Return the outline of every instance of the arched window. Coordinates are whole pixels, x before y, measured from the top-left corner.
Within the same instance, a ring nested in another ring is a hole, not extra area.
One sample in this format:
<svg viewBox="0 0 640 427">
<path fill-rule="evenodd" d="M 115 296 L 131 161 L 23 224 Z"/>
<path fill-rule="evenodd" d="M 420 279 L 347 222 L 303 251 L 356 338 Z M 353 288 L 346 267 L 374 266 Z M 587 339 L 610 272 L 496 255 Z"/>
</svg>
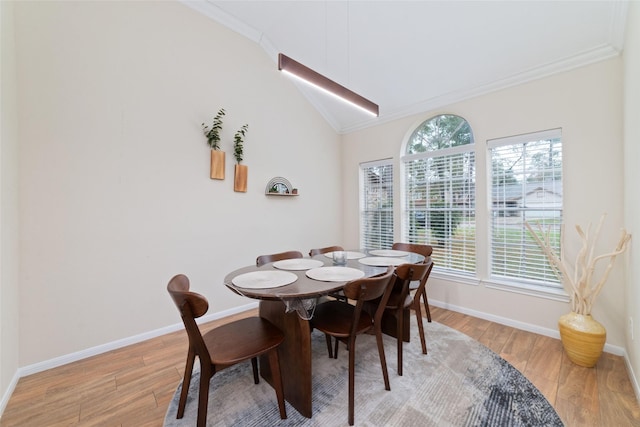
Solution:
<svg viewBox="0 0 640 427">
<path fill-rule="evenodd" d="M 470 126 L 466 120 L 456 115 L 444 114 L 429 119 L 416 128 L 407 142 L 405 151 L 402 156 L 404 188 L 403 192 L 402 239 L 406 242 L 428 244 L 434 247 L 433 257 L 436 269 L 465 274 L 474 274 L 476 267 L 475 232 L 475 150 L 473 134 Z"/>
</svg>

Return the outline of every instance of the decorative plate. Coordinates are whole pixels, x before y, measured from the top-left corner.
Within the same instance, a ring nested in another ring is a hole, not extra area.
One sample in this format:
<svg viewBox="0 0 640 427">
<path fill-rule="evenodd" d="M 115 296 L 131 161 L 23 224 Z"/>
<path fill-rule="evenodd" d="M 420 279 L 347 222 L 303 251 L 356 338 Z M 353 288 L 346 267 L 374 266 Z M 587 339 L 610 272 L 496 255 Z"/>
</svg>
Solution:
<svg viewBox="0 0 640 427">
<path fill-rule="evenodd" d="M 407 263 L 408 262 L 405 258 L 391 257 L 366 257 L 358 260 L 361 264 L 372 266 L 395 266 Z"/>
<path fill-rule="evenodd" d="M 406 256 L 410 254 L 410 252 L 403 251 L 397 250 L 382 249 L 380 250 L 373 250 L 369 251 L 369 254 L 376 256 L 385 257 L 399 257 Z"/>
<path fill-rule="evenodd" d="M 288 259 L 274 262 L 273 265 L 276 268 L 282 270 L 307 270 L 312 268 L 316 268 L 324 265 L 323 261 L 304 258 L 300 258 L 296 259 Z"/>
<path fill-rule="evenodd" d="M 314 280 L 336 282 L 344 282 L 353 280 L 364 277 L 365 273 L 361 270 L 348 267 L 330 266 L 328 267 L 323 267 L 311 269 L 306 272 L 306 276 Z"/>
<path fill-rule="evenodd" d="M 239 275 L 232 279 L 233 284 L 238 287 L 248 289 L 258 289 L 273 288 L 287 285 L 295 282 L 298 278 L 296 274 L 284 271 L 264 271 L 260 270 Z"/>
</svg>

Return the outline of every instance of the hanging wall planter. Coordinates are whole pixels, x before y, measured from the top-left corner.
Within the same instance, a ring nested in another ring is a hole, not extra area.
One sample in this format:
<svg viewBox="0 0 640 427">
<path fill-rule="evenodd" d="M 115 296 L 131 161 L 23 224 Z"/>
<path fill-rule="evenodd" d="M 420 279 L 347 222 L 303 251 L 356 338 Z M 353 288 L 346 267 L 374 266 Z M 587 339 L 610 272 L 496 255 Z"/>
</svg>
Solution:
<svg viewBox="0 0 640 427">
<path fill-rule="evenodd" d="M 247 192 L 247 187 L 248 165 L 235 164 L 234 187 L 234 191 L 239 192 Z"/>
<path fill-rule="evenodd" d="M 213 179 L 224 180 L 225 176 L 225 152 L 218 150 L 211 150 L 210 178 Z"/>
<path fill-rule="evenodd" d="M 234 156 L 237 162 L 235 167 L 234 182 L 234 191 L 239 192 L 247 192 L 247 186 L 248 166 L 240 164 L 243 159 L 243 148 L 244 138 L 248 128 L 248 124 L 244 124 L 236 133 L 234 137 Z"/>
<path fill-rule="evenodd" d="M 222 128 L 222 118 L 225 114 L 224 108 L 221 108 L 213 120 L 211 128 L 202 123 L 203 131 L 207 139 L 207 143 L 211 149 L 210 178 L 213 179 L 224 180 L 225 176 L 225 153 L 219 149 L 220 136 L 220 132 Z"/>
</svg>

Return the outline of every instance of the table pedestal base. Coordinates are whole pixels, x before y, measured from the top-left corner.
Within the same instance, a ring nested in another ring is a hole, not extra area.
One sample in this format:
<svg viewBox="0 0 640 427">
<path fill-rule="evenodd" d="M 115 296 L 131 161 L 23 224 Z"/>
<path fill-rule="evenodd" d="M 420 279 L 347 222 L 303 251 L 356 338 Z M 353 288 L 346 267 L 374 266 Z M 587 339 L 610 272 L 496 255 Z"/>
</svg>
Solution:
<svg viewBox="0 0 640 427">
<path fill-rule="evenodd" d="M 296 312 L 286 313 L 284 303 L 280 301 L 262 300 L 259 306 L 259 316 L 268 320 L 281 330 L 286 336 L 278 351 L 285 399 L 302 415 L 308 418 L 312 416 L 312 401 L 311 327 L 308 321 L 301 318 Z M 261 376 L 272 385 L 271 372 L 267 358 L 261 356 L 260 361 Z"/>
</svg>

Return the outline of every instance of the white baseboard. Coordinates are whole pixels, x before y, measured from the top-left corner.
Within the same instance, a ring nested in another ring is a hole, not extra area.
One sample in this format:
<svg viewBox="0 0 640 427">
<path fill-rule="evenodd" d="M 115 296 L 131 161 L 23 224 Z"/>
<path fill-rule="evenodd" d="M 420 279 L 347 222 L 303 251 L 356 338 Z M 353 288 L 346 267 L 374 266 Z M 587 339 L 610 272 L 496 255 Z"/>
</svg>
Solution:
<svg viewBox="0 0 640 427">
<path fill-rule="evenodd" d="M 0 420 L 5 409 L 12 394 L 18 382 L 19 378 L 18 372 L 16 371 L 7 389 L 3 395 L 0 401 Z"/>
<path fill-rule="evenodd" d="M 69 354 L 34 364 L 18 368 L 13 378 L 11 383 L 0 401 L 0 418 L 20 378 L 80 360 L 134 344 L 179 330 L 184 328 L 182 322 L 172 325 L 134 336 L 93 347 L 77 352 Z M 259 305 L 257 301 L 245 305 L 215 313 L 205 315 L 198 319 L 198 323 L 204 323 L 216 320 L 256 308 Z"/>
<path fill-rule="evenodd" d="M 458 312 L 515 328 L 526 331 L 546 336 L 553 338 L 560 339 L 559 331 L 552 329 L 541 327 L 540 326 L 511 319 L 454 305 L 435 300 L 429 299 L 429 304 L 438 307 Z M 604 351 L 616 355 L 626 357 L 626 350 L 622 347 L 609 344 L 605 344 Z"/>
</svg>

